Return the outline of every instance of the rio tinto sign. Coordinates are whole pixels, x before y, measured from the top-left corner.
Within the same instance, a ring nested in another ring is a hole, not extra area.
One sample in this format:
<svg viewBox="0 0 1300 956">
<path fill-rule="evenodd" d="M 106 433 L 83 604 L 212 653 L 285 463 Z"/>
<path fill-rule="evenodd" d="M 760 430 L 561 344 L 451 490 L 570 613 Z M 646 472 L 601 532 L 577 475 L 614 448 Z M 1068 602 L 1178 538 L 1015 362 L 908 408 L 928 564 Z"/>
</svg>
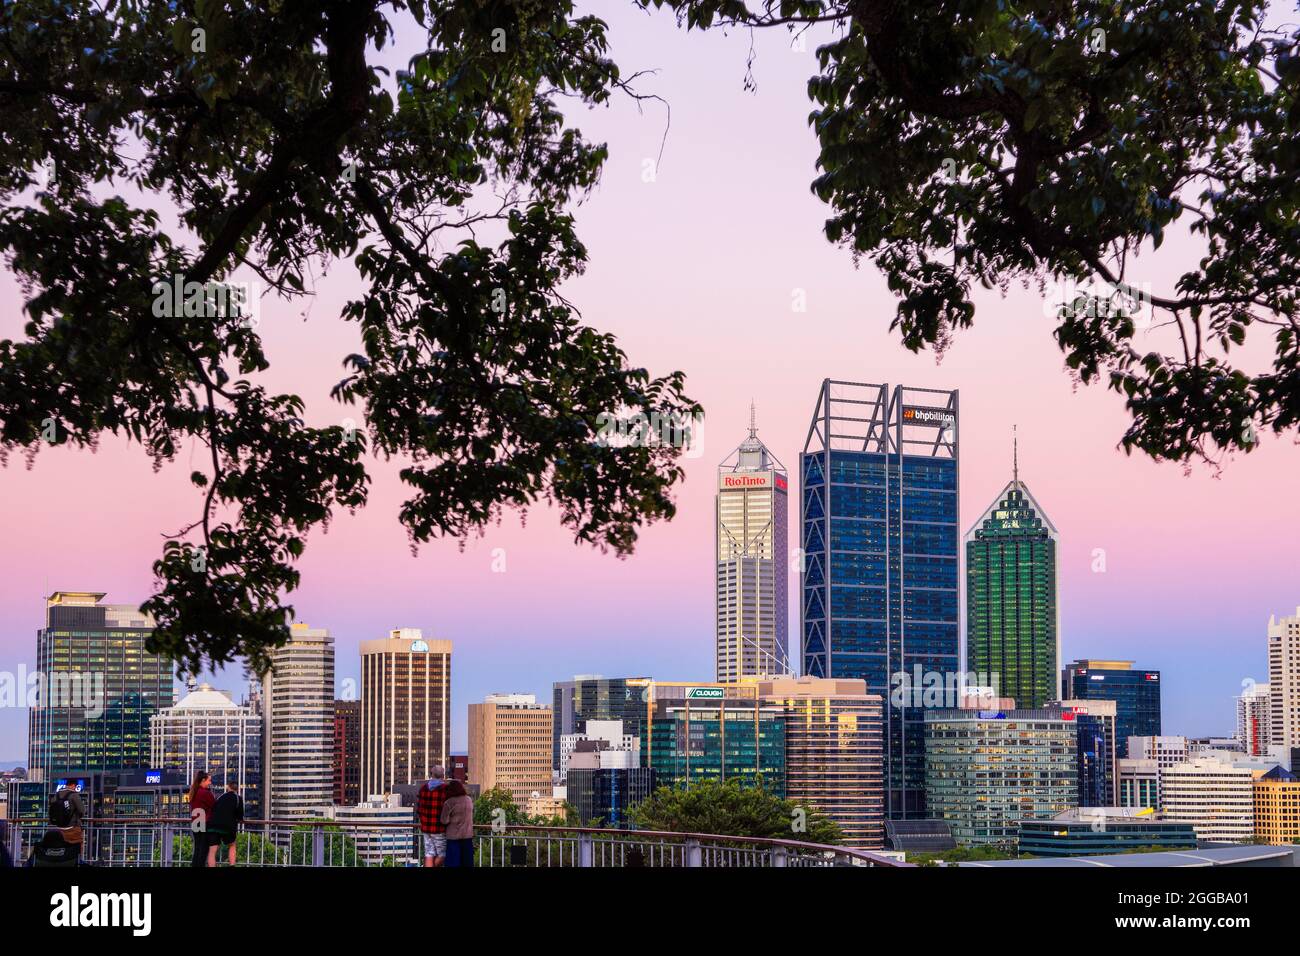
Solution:
<svg viewBox="0 0 1300 956">
<path fill-rule="evenodd" d="M 772 473 L 750 474 L 730 474 L 721 476 L 719 488 L 724 489 L 757 489 L 771 487 L 772 483 Z"/>
<path fill-rule="evenodd" d="M 944 409 L 915 406 L 904 406 L 902 410 L 902 419 L 904 424 L 926 425 L 937 427 L 944 427 L 955 424 L 956 417 L 954 412 Z"/>
</svg>

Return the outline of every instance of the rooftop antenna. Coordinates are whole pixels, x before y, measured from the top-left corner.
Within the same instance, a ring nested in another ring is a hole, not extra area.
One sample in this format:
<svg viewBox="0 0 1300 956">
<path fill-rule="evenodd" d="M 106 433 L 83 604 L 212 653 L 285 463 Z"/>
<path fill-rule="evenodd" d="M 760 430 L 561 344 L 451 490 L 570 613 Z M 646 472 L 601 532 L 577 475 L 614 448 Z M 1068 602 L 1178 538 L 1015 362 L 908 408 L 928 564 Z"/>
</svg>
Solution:
<svg viewBox="0 0 1300 956">
<path fill-rule="evenodd" d="M 751 398 L 751 409 L 749 435 L 750 438 L 756 438 L 756 411 L 754 402 Z"/>
<path fill-rule="evenodd" d="M 1017 432 L 1018 426 L 1013 423 L 1013 481 L 1016 487 L 1019 488 L 1018 467 L 1018 439 Z"/>
</svg>

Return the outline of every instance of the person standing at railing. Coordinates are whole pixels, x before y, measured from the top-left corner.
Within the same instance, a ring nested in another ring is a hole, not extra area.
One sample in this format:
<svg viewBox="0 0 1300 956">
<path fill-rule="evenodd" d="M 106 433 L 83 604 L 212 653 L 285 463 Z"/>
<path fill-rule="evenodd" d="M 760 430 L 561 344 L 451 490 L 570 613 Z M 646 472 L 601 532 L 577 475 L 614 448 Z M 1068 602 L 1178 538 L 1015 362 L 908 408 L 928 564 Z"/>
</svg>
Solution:
<svg viewBox="0 0 1300 956">
<path fill-rule="evenodd" d="M 446 795 L 440 817 L 446 828 L 446 867 L 473 867 L 473 829 L 474 803 L 460 780 L 453 780 L 445 785 Z"/>
<path fill-rule="evenodd" d="M 82 821 L 86 816 L 86 807 L 72 782 L 66 782 L 49 800 L 49 825 L 60 832 L 65 843 L 72 847 L 74 855 L 81 856 L 82 840 Z"/>
<path fill-rule="evenodd" d="M 8 821 L 0 819 L 0 869 L 14 868 L 14 861 L 9 848 L 10 833 Z"/>
<path fill-rule="evenodd" d="M 218 858 L 220 850 L 228 848 L 228 863 L 233 867 L 236 863 L 237 852 L 236 845 L 239 825 L 242 821 L 244 810 L 242 798 L 238 795 L 238 782 L 228 780 L 225 786 L 225 792 L 216 798 L 210 817 L 208 829 L 208 853 L 207 866 L 214 867 L 218 865 Z"/>
<path fill-rule="evenodd" d="M 443 766 L 435 766 L 432 770 L 432 776 L 420 789 L 417 799 L 417 815 L 422 836 L 425 867 L 439 867 L 443 865 L 447 845 L 446 828 L 441 816 L 446 793 L 445 772 Z"/>
<path fill-rule="evenodd" d="M 191 867 L 204 867 L 208 865 L 208 856 L 209 840 L 208 831 L 216 799 L 211 790 L 211 775 L 200 770 L 196 775 L 190 789 L 189 799 L 193 848 Z"/>
</svg>

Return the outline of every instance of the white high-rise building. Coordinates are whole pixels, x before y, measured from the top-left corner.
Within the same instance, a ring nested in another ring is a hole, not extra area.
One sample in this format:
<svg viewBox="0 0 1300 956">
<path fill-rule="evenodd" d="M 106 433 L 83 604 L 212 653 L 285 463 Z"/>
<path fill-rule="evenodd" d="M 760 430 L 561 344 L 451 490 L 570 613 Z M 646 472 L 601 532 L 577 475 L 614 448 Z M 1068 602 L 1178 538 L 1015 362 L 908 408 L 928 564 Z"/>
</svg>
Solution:
<svg viewBox="0 0 1300 956">
<path fill-rule="evenodd" d="M 320 809 L 333 804 L 334 717 L 334 645 L 328 630 L 311 628 L 304 624 L 292 624 L 289 641 L 271 653 L 273 667 L 263 679 L 265 715 L 264 803 L 267 819 L 275 820 L 317 815 Z"/>
<path fill-rule="evenodd" d="M 624 734 L 623 729 L 624 725 L 622 720 L 587 720 L 585 732 L 581 733 L 561 735 L 559 773 L 561 780 L 567 776 L 570 756 L 584 744 L 591 741 L 604 742 L 597 745 L 602 749 L 635 753 L 640 754 L 640 737 L 634 734 Z"/>
<path fill-rule="evenodd" d="M 1159 809 L 1159 790 L 1160 770 L 1155 760 L 1122 758 L 1117 761 L 1118 766 L 1119 806 L 1130 808 L 1148 808 Z"/>
<path fill-rule="evenodd" d="M 219 792 L 228 782 L 235 782 L 245 803 L 245 817 L 252 819 L 262 817 L 263 716 L 255 706 L 239 706 L 225 693 L 204 684 L 197 686 L 174 706 L 163 710 L 151 718 L 151 767 L 180 771 L 186 781 L 192 781 L 198 770 L 212 774 L 214 789 Z"/>
<path fill-rule="evenodd" d="M 1127 751 L 1127 758 L 1138 765 L 1147 762 L 1154 764 L 1156 769 L 1156 806 L 1161 805 L 1163 800 L 1163 787 L 1164 773 L 1170 768 L 1193 758 L 1187 737 L 1179 735 L 1163 735 L 1159 736 L 1132 736 L 1128 738 Z"/>
<path fill-rule="evenodd" d="M 1128 738 L 1127 755 L 1129 759 L 1142 760 L 1154 760 L 1162 771 L 1175 764 L 1187 761 L 1191 757 L 1187 737 L 1178 735 L 1163 735 L 1161 736 L 1135 736 Z"/>
<path fill-rule="evenodd" d="M 1272 742 L 1272 704 L 1270 684 L 1249 681 L 1244 688 L 1242 694 L 1235 699 L 1236 709 L 1236 740 L 1245 754 L 1252 756 L 1265 755 Z"/>
<path fill-rule="evenodd" d="M 1295 616 L 1278 619 L 1271 615 L 1268 626 L 1268 648 L 1272 743 L 1287 748 L 1300 746 L 1300 606 Z"/>
<path fill-rule="evenodd" d="M 1227 761 L 1206 757 L 1200 757 L 1162 770 L 1160 776 L 1162 819 L 1193 824 L 1198 840 L 1215 842 L 1242 843 L 1252 839 L 1254 832 L 1254 800 L 1253 785 L 1254 771 L 1248 767 L 1235 767 Z"/>
<path fill-rule="evenodd" d="M 788 563 L 787 538 L 788 478 L 785 468 L 757 437 L 752 408 L 749 435 L 719 466 L 716 505 L 716 583 L 715 606 L 716 673 L 718 682 L 734 682 L 746 677 L 789 674 L 787 606 Z"/>
</svg>

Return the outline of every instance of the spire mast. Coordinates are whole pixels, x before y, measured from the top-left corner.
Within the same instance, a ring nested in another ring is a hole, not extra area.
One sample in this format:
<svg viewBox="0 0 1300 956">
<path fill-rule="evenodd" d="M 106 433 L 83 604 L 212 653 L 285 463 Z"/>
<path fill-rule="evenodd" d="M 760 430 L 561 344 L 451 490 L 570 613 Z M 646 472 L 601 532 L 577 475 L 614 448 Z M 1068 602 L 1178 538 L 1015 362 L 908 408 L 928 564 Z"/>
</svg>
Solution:
<svg viewBox="0 0 1300 956">
<path fill-rule="evenodd" d="M 754 401 L 751 398 L 751 409 L 749 433 L 749 438 L 756 438 L 756 409 Z"/>
<path fill-rule="evenodd" d="M 1018 426 L 1013 424 L 1013 481 L 1017 488 L 1019 487 L 1018 468 L 1018 437 L 1017 432 Z"/>
</svg>

